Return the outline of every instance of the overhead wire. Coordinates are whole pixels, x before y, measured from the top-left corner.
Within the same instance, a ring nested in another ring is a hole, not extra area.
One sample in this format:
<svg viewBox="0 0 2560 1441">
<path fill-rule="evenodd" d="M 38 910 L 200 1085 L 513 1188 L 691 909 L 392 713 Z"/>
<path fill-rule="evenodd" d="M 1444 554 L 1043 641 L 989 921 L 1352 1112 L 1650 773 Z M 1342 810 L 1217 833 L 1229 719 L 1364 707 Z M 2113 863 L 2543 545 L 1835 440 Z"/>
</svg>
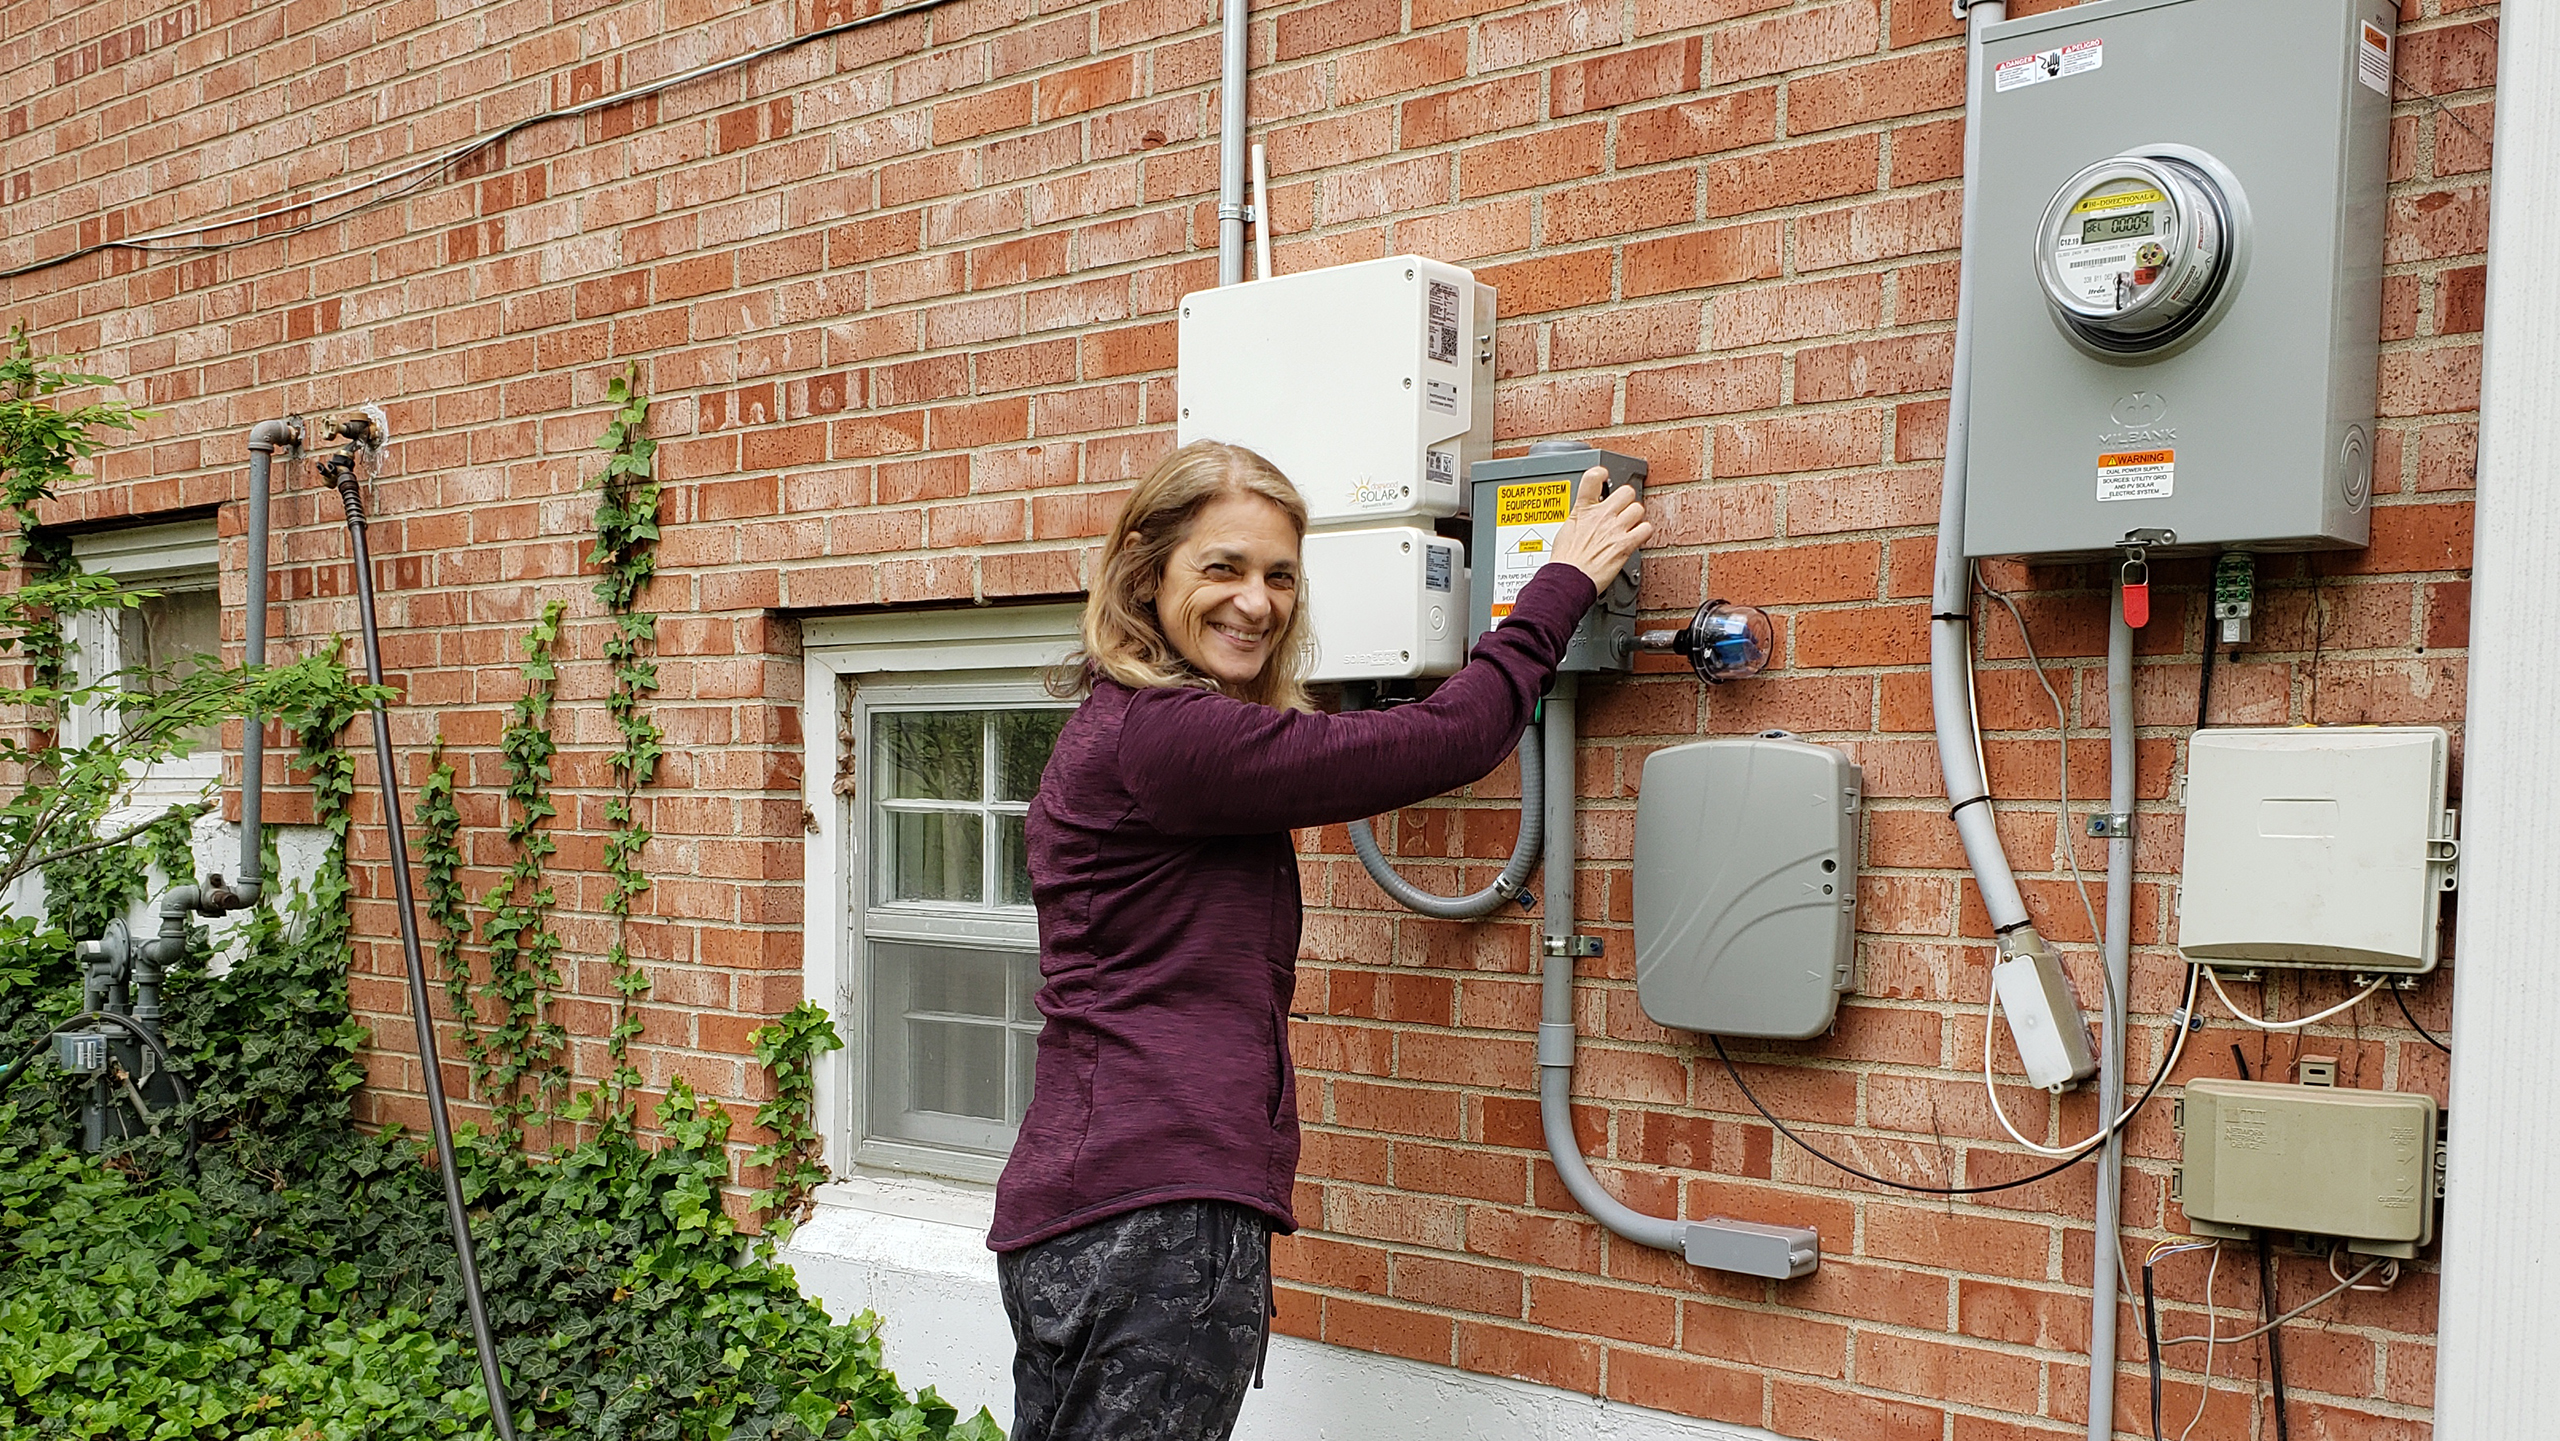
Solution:
<svg viewBox="0 0 2560 1441">
<path fill-rule="evenodd" d="M 188 253 L 226 250 L 303 233 L 395 201 L 441 179 L 447 170 L 481 151 L 548 122 L 578 118 L 663 93 L 679 86 L 741 68 L 806 45 L 944 5 L 951 0 L 914 0 L 788 38 L 725 59 L 709 62 L 647 84 L 524 117 L 399 168 L 245 215 L 89 243 L 58 255 L 0 270 L 0 280 L 14 279 L 114 249 L 150 253 Z M 344 210 L 243 237 L 223 240 L 189 239 L 262 223 L 370 192 L 382 191 Z"/>
</svg>

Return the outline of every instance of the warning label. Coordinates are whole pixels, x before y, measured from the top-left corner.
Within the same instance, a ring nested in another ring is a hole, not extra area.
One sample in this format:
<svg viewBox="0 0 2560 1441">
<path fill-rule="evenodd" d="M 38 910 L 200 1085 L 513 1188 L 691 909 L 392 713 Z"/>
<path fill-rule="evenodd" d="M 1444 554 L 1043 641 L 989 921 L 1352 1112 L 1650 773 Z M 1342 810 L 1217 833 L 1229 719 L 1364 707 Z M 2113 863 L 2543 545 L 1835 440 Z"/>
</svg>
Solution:
<svg viewBox="0 0 2560 1441">
<path fill-rule="evenodd" d="M 2098 455 L 2096 499 L 2100 502 L 2170 498 L 2173 492 L 2175 450 L 2161 449 L 2102 453 Z"/>
<path fill-rule="evenodd" d="M 1550 558 L 1554 536 L 1570 514 L 1573 483 L 1569 478 L 1504 485 L 1497 488 L 1494 569 L 1491 617 L 1496 621 L 1509 614 L 1522 588 Z"/>
<path fill-rule="evenodd" d="M 1431 411 L 1453 416 L 1458 412 L 1458 389 L 1455 384 L 1437 379 L 1426 379 L 1426 405 Z"/>
<path fill-rule="evenodd" d="M 2391 94 L 2392 60 L 2392 36 L 2371 22 L 2361 22 L 2361 42 L 2357 47 L 2359 80 L 2366 86 L 2387 97 Z"/>
<path fill-rule="evenodd" d="M 2065 78 L 2101 68 L 2103 63 L 2103 40 L 2091 39 L 2055 49 L 1998 62 L 1994 70 L 1995 93 L 2002 93 L 2054 79 Z"/>
</svg>

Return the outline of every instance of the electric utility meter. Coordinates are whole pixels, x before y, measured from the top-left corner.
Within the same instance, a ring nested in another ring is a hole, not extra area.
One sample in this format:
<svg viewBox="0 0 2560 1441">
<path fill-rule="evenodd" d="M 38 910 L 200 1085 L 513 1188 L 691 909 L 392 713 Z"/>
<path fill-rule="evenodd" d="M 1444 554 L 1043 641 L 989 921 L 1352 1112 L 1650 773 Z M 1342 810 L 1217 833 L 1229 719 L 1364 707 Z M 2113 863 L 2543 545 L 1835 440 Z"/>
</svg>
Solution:
<svg viewBox="0 0 2560 1441">
<path fill-rule="evenodd" d="M 2201 163 L 2169 156 L 2123 155 L 2091 165 L 2076 174 L 2057 191 L 2042 218 L 2037 270 L 2048 299 L 2064 323 L 2083 341 L 2108 351 L 2137 352 L 2169 344 L 2203 320 L 2230 270 L 2233 217 L 2226 191 Z"/>
<path fill-rule="evenodd" d="M 1979 163 L 1968 177 L 1967 281 L 1972 347 L 1966 405 L 1965 553 L 2058 561 L 2105 558 L 2136 538 L 2154 555 L 2354 548 L 2369 540 L 2396 7 L 2392 0 L 2087 0 L 1988 25 L 1980 34 L 1989 80 L 1968 125 L 1980 127 Z"/>
</svg>

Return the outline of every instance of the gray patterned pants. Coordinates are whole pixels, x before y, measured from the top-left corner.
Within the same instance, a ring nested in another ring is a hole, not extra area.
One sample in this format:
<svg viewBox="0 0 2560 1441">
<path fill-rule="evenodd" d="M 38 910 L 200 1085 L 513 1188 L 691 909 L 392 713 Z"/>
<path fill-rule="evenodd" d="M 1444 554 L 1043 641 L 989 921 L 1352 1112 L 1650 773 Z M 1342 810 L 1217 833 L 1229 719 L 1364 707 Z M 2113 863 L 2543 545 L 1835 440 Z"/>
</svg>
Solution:
<svg viewBox="0 0 2560 1441">
<path fill-rule="evenodd" d="M 1017 1342 L 1013 1441 L 1222 1441 L 1230 1435 L 1267 1343 L 1271 1302 L 1269 1223 L 1257 1213 L 1224 1201 L 1182 1201 L 1132 1211 L 997 1259 L 1001 1291 Z"/>
</svg>

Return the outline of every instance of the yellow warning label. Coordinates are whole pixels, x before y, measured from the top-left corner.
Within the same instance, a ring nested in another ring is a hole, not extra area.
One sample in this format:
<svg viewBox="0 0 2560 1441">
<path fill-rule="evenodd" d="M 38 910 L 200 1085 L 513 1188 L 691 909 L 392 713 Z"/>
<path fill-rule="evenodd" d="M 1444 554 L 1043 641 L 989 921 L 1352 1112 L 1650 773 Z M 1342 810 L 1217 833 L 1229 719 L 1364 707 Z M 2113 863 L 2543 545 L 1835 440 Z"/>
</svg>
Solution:
<svg viewBox="0 0 2560 1441">
<path fill-rule="evenodd" d="M 2074 214 L 2111 211 L 2164 202 L 2166 197 L 2155 189 L 2144 189 L 2089 196 L 2078 202 L 2073 208 Z"/>
<path fill-rule="evenodd" d="M 2174 463 L 2174 450 L 2156 450 L 2101 453 L 2097 458 L 2097 464 L 2101 470 L 2123 467 L 2169 465 Z"/>
<path fill-rule="evenodd" d="M 1497 526 L 1540 525 L 1561 522 L 1569 517 L 1573 483 L 1567 479 L 1504 485 L 1497 488 Z"/>
</svg>

